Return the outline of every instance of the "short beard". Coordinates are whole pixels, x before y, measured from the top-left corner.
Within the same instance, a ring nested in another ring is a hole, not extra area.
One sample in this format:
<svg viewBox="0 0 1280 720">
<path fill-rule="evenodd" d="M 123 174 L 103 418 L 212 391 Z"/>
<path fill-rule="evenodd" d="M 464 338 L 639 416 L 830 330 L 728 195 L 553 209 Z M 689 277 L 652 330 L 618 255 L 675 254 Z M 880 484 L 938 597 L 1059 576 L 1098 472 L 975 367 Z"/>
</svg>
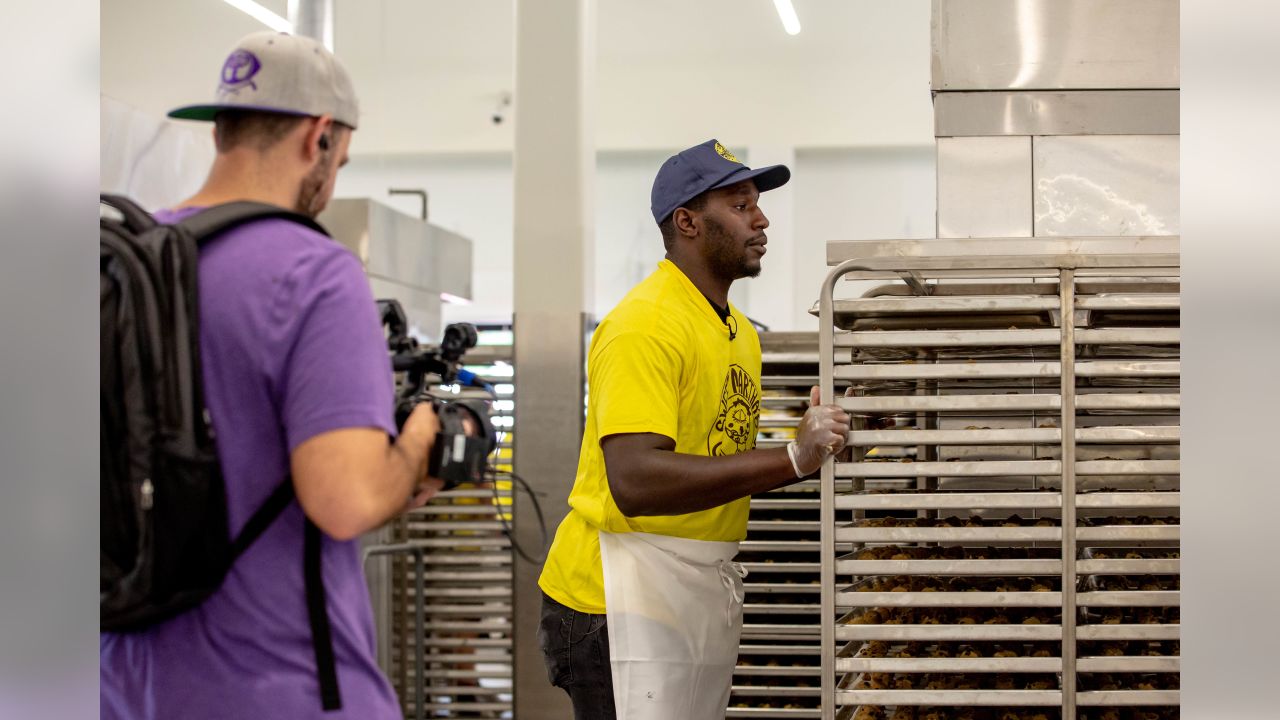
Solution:
<svg viewBox="0 0 1280 720">
<path fill-rule="evenodd" d="M 318 215 L 323 208 L 323 204 L 320 200 L 320 195 L 328 179 L 330 155 L 330 151 L 322 151 L 316 163 L 302 180 L 295 204 L 294 210 L 301 214 L 314 218 Z"/>
<path fill-rule="evenodd" d="M 710 216 L 703 216 L 706 227 L 707 260 L 712 270 L 718 277 L 734 280 L 744 278 L 754 278 L 760 274 L 762 268 L 758 265 L 753 267 L 748 264 L 745 245 L 733 239 L 726 229 Z"/>
</svg>

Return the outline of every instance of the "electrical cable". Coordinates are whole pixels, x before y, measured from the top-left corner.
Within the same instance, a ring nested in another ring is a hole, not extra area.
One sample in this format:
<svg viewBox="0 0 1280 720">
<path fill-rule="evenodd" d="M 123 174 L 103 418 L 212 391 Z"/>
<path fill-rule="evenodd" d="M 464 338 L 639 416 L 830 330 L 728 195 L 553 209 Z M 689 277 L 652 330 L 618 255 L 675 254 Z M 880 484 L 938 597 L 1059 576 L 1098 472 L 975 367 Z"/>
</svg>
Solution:
<svg viewBox="0 0 1280 720">
<path fill-rule="evenodd" d="M 534 511 L 540 526 L 540 530 L 542 537 L 542 553 L 540 557 L 535 558 L 526 552 L 516 540 L 513 529 L 506 517 L 500 502 L 497 485 L 498 470 L 490 464 L 486 469 L 490 482 L 498 517 L 503 527 L 503 533 L 509 540 L 512 547 L 518 555 L 530 563 L 539 564 L 545 560 L 549 537 L 546 522 L 535 492 L 524 479 L 512 472 L 505 473 L 513 479 L 512 494 L 512 507 L 513 511 L 518 487 L 523 488 L 533 504 Z"/>
</svg>

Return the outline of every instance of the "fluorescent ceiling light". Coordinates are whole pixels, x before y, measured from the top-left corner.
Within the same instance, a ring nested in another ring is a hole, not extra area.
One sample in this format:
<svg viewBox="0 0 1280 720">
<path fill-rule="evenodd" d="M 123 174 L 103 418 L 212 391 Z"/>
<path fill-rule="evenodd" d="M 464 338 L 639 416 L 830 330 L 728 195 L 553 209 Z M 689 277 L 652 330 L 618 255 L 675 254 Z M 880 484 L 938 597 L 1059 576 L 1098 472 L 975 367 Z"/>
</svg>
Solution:
<svg viewBox="0 0 1280 720">
<path fill-rule="evenodd" d="M 279 32 L 293 33 L 293 24 L 288 20 L 280 16 L 253 0 L 223 0 L 228 4 L 244 12 L 264 24 L 268 27 Z"/>
<path fill-rule="evenodd" d="M 785 31 L 790 35 L 796 35 L 800 32 L 801 28 L 799 20 L 791 0 L 774 0 L 775 6 Z"/>
</svg>

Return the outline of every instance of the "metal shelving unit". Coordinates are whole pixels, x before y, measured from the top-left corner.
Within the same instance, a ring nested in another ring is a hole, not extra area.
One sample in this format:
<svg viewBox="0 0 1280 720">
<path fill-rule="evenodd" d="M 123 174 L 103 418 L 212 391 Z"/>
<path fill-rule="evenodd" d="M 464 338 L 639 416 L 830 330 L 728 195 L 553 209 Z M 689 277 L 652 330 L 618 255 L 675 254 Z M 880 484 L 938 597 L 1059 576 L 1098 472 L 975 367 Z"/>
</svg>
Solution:
<svg viewBox="0 0 1280 720">
<path fill-rule="evenodd" d="M 726 718 L 818 718 L 820 645 L 818 565 L 818 482 L 806 481 L 752 498 L 748 524 L 748 534 L 737 559 L 749 570 L 745 582 L 744 620 L 738 664 Z M 809 388 L 818 382 L 817 333 L 764 333 L 760 335 L 762 354 L 762 398 L 756 447 L 764 448 L 785 445 L 793 436 L 795 426 L 808 404 Z"/>
<path fill-rule="evenodd" d="M 1178 694 L 1179 310 L 1177 237 L 991 239 L 832 243 L 828 260 L 836 264 L 820 295 L 820 369 L 823 400 L 837 402 L 855 417 L 848 452 L 823 467 L 821 491 L 821 718 L 1109 718 L 1120 705 L 1134 717 L 1177 717 Z M 840 279 L 901 281 L 854 299 L 833 297 Z"/>
<path fill-rule="evenodd" d="M 513 561 L 511 544 L 503 525 L 512 521 L 511 449 L 513 429 L 513 380 L 510 346 L 481 346 L 467 352 L 467 367 L 495 386 L 497 397 L 491 418 L 502 437 L 493 460 L 497 473 L 494 484 L 466 485 L 438 494 L 429 504 L 399 518 L 389 526 L 386 543 L 366 548 L 366 564 L 372 569 L 374 562 L 388 563 L 390 593 L 383 601 L 381 662 L 400 699 L 405 717 L 512 718 Z"/>
</svg>

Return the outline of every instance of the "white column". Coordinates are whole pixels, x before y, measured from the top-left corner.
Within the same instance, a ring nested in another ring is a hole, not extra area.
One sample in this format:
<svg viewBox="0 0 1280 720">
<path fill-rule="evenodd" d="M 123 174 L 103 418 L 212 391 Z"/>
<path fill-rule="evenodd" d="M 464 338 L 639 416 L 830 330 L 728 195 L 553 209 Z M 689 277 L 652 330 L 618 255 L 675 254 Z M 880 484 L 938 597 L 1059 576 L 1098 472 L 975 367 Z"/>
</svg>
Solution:
<svg viewBox="0 0 1280 720">
<path fill-rule="evenodd" d="M 797 249 L 794 236 L 794 180 L 783 186 L 762 194 L 759 203 L 769 220 L 767 253 L 763 259 L 761 275 L 754 279 L 737 281 L 734 286 L 745 286 L 745 306 L 739 306 L 753 319 L 766 325 L 773 331 L 810 330 L 813 324 L 799 324 L 806 319 L 807 307 L 798 307 L 796 285 Z M 795 148 L 790 146 L 754 145 L 747 148 L 747 162 L 753 169 L 781 163 L 795 170 Z"/>
<path fill-rule="evenodd" d="M 537 493 L 551 534 L 567 512 L 567 497 L 574 481 L 584 419 L 584 313 L 588 291 L 592 293 L 590 248 L 594 241 L 592 195 L 595 162 L 594 135 L 590 110 L 594 63 L 595 0 L 516 0 L 515 24 L 514 161 L 514 293 L 516 416 L 514 469 Z M 541 594 L 536 582 L 542 566 L 516 556 L 514 584 L 514 715 L 521 720 L 558 720 L 572 715 L 566 694 L 549 684 L 537 637 Z M 539 555 L 542 537 L 530 500 L 521 492 L 515 502 L 516 539 L 531 555 Z"/>
</svg>

